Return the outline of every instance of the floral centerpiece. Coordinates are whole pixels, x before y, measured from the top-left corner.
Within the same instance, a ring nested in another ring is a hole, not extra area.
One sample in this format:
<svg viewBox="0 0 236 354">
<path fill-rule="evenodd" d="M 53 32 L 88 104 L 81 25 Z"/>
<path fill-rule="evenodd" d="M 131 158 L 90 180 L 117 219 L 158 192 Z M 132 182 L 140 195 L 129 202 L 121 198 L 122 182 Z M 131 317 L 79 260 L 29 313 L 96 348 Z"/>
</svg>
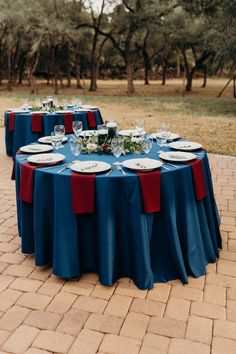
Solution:
<svg viewBox="0 0 236 354">
<path fill-rule="evenodd" d="M 98 143 L 98 139 L 96 135 L 95 134 L 89 137 L 83 138 L 82 143 L 82 149 L 83 153 L 91 154 L 92 153 L 100 153 L 98 154 L 107 153 L 112 153 L 112 140 L 107 138 L 105 140 L 100 146 Z M 127 153 L 140 154 L 144 153 L 143 146 L 143 138 L 141 137 L 119 137 L 123 142 L 123 148 L 124 146 L 123 153 L 125 154 Z"/>
<path fill-rule="evenodd" d="M 37 106 L 33 106 L 31 109 L 32 113 L 38 111 L 36 112 L 41 111 L 43 112 L 41 113 L 48 112 L 54 112 L 58 110 L 63 110 L 63 106 L 61 105 L 57 106 L 53 104 L 49 107 L 43 105 Z"/>
</svg>

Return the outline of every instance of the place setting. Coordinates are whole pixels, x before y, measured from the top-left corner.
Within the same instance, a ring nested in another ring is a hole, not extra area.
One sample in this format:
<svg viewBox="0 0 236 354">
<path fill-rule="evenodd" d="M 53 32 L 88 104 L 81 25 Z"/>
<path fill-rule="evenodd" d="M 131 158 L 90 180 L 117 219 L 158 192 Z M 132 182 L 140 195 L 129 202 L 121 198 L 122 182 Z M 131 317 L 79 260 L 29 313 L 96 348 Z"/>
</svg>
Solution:
<svg viewBox="0 0 236 354">
<path fill-rule="evenodd" d="M 53 147 L 51 145 L 43 144 L 28 144 L 30 145 L 21 146 L 19 150 L 23 153 L 31 154 L 35 154 L 48 152 L 53 150 Z"/>
</svg>

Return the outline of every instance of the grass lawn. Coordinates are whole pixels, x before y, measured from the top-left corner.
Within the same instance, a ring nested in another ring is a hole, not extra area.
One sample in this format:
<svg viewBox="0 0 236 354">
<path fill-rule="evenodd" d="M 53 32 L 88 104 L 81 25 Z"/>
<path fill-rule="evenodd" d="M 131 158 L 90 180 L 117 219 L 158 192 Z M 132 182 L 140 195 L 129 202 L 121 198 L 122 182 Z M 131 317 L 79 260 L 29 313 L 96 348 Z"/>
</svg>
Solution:
<svg viewBox="0 0 236 354">
<path fill-rule="evenodd" d="M 224 85 L 227 80 L 215 80 L 210 80 L 206 89 L 200 87 L 201 82 L 197 81 L 194 84 L 193 92 L 183 96 L 182 81 L 172 80 L 164 87 L 156 83 L 152 83 L 146 88 L 142 82 L 136 82 L 136 94 L 131 97 L 125 96 L 126 82 L 122 81 L 102 81 L 97 84 L 99 88 L 97 92 L 92 94 L 86 90 L 78 90 L 71 88 L 63 88 L 58 96 L 58 101 L 69 100 L 76 95 L 81 97 L 84 103 L 96 104 L 100 109 L 104 119 L 115 119 L 118 123 L 120 129 L 133 127 L 136 119 L 145 118 L 146 130 L 154 132 L 159 129 L 161 122 L 168 121 L 171 125 L 171 130 L 191 140 L 202 143 L 208 152 L 236 156 L 236 100 L 232 96 L 232 88 L 228 88 L 224 95 L 220 98 L 216 98 L 217 94 Z M 29 96 L 29 88 L 25 86 L 17 88 L 11 93 L 4 91 L 0 91 L 0 111 L 2 116 L 6 109 L 20 106 L 27 96 L 33 104 L 35 98 L 44 97 L 48 94 L 52 94 L 52 88 L 42 84 L 39 84 L 39 91 L 41 95 Z"/>
</svg>

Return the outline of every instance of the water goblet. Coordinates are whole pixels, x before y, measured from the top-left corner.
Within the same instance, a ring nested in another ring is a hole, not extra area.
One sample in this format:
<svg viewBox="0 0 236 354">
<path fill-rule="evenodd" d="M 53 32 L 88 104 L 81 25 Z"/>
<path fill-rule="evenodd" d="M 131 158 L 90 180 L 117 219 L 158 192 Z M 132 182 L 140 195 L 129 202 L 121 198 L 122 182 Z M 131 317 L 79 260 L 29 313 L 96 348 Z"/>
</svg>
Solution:
<svg viewBox="0 0 236 354">
<path fill-rule="evenodd" d="M 145 154 L 147 154 L 151 151 L 153 143 L 153 139 L 151 138 L 150 134 L 146 134 L 141 144 L 142 144 L 142 150 L 143 150 Z"/>
<path fill-rule="evenodd" d="M 72 123 L 72 127 L 75 135 L 77 136 L 75 137 L 79 137 L 80 133 L 81 133 L 83 128 L 83 124 L 82 121 L 73 121 Z"/>
<path fill-rule="evenodd" d="M 168 123 L 162 123 L 161 125 L 160 134 L 159 132 L 160 136 L 160 147 L 165 146 L 167 146 L 167 142 L 169 137 L 170 137 L 170 133 L 171 134 L 169 130 L 170 128 L 170 124 Z"/>
<path fill-rule="evenodd" d="M 68 101 L 67 100 L 63 100 L 63 109 L 66 110 L 68 109 Z"/>
<path fill-rule="evenodd" d="M 65 126 L 63 125 L 55 125 L 54 128 L 54 132 L 56 136 L 60 136 L 62 137 L 62 141 L 65 135 Z M 60 148 L 63 148 L 63 145 L 61 144 Z"/>
<path fill-rule="evenodd" d="M 119 165 L 120 164 L 118 160 L 121 155 L 124 151 L 124 143 L 122 138 L 113 138 L 112 142 L 111 143 L 111 147 L 113 155 L 117 158 L 117 162 L 113 163 L 117 165 Z"/>
<path fill-rule="evenodd" d="M 140 120 L 136 120 L 135 123 L 135 129 L 137 133 L 137 135 L 141 136 L 144 132 L 145 120 L 143 119 L 138 119 Z"/>
<path fill-rule="evenodd" d="M 61 144 L 62 144 L 63 136 L 59 135 L 55 135 L 55 134 L 53 131 L 51 134 L 51 143 L 54 149 L 56 149 L 56 150 L 60 148 Z"/>
<path fill-rule="evenodd" d="M 28 98 L 26 98 L 23 103 L 22 107 L 24 110 L 28 110 L 29 106 L 29 102 Z"/>
<path fill-rule="evenodd" d="M 80 153 L 82 149 L 82 139 L 79 137 L 70 137 L 69 141 L 71 152 L 77 157 Z"/>
<path fill-rule="evenodd" d="M 47 99 L 47 105 L 49 109 L 53 107 L 53 97 L 51 96 L 47 96 L 46 101 Z"/>
</svg>

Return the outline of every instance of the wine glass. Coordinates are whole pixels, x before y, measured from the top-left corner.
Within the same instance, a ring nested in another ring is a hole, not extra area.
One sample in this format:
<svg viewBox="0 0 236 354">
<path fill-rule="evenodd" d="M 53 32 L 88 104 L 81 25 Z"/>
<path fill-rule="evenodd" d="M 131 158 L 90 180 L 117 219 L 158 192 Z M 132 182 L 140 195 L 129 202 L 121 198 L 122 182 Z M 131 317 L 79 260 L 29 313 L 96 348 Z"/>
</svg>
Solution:
<svg viewBox="0 0 236 354">
<path fill-rule="evenodd" d="M 79 137 L 70 137 L 69 140 L 71 152 L 77 157 L 80 153 L 82 149 L 82 139 Z"/>
<path fill-rule="evenodd" d="M 144 119 L 140 119 L 135 121 L 135 127 L 136 125 L 135 129 L 137 133 L 138 136 L 139 134 L 139 136 L 143 134 L 144 132 L 145 121 Z"/>
<path fill-rule="evenodd" d="M 47 105 L 49 108 L 49 109 L 53 107 L 53 97 L 51 96 L 47 96 L 46 101 L 47 99 Z"/>
<path fill-rule="evenodd" d="M 76 107 L 78 108 L 82 107 L 82 103 L 83 104 L 81 99 L 82 98 L 78 97 L 76 99 Z"/>
<path fill-rule="evenodd" d="M 149 135 L 151 134 L 146 134 L 142 142 L 142 148 L 145 154 L 147 154 L 151 151 L 153 143 L 153 140 L 151 136 Z"/>
<path fill-rule="evenodd" d="M 63 110 L 67 110 L 68 108 L 68 101 L 67 100 L 63 100 Z"/>
<path fill-rule="evenodd" d="M 81 133 L 83 128 L 83 124 L 82 121 L 73 121 L 72 123 L 72 127 L 75 135 L 77 136 L 75 137 L 79 137 L 80 133 Z"/>
<path fill-rule="evenodd" d="M 119 165 L 120 164 L 118 160 L 122 153 L 123 153 L 124 149 L 124 144 L 123 139 L 119 138 L 113 138 L 112 142 L 111 143 L 111 147 L 113 155 L 117 158 L 117 162 L 113 163 L 117 165 Z"/>
<path fill-rule="evenodd" d="M 54 149 L 56 149 L 56 150 L 60 148 L 61 147 L 62 139 L 63 141 L 63 136 L 59 135 L 55 135 L 55 134 L 53 131 L 51 134 L 51 143 Z"/>
<path fill-rule="evenodd" d="M 55 125 L 54 128 L 54 132 L 56 136 L 60 136 L 62 137 L 62 141 L 65 135 L 65 126 L 63 125 Z M 61 143 L 60 148 L 63 148 L 63 146 Z"/>
<path fill-rule="evenodd" d="M 23 103 L 22 107 L 24 110 L 28 110 L 29 106 L 29 100 L 30 99 L 26 98 Z"/>
<path fill-rule="evenodd" d="M 170 137 L 170 133 L 171 134 L 169 130 L 170 128 L 170 124 L 168 123 L 163 123 L 161 124 L 160 135 L 160 147 L 165 146 L 167 146 L 167 142 L 169 137 Z"/>
</svg>

